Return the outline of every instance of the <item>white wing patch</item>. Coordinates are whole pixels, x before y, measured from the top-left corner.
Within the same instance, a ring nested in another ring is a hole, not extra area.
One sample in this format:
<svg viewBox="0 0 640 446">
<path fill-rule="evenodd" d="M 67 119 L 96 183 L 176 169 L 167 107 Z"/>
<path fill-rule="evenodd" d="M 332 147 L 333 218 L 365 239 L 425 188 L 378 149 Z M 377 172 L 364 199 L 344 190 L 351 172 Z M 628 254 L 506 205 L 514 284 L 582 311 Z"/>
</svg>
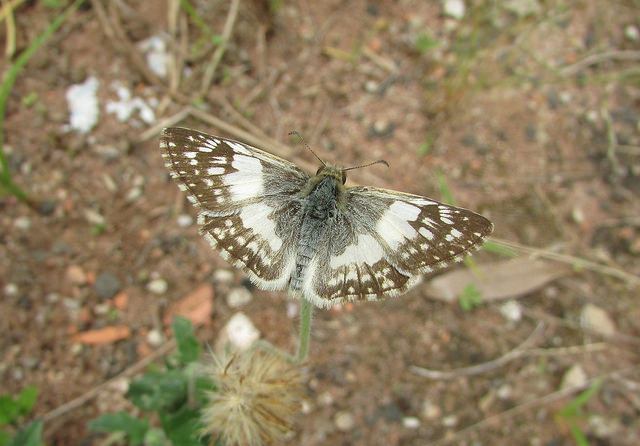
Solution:
<svg viewBox="0 0 640 446">
<path fill-rule="evenodd" d="M 360 265 L 364 263 L 372 265 L 383 258 L 384 251 L 379 242 L 370 234 L 361 234 L 358 234 L 357 243 L 347 246 L 343 253 L 337 256 L 332 256 L 330 259 L 330 264 L 331 268 L 336 269 L 342 266 L 351 264 Z"/>
<path fill-rule="evenodd" d="M 275 224 L 270 216 L 273 210 L 267 205 L 260 203 L 254 203 L 242 207 L 239 213 L 239 217 L 240 217 L 244 226 L 251 229 L 258 235 L 265 240 L 266 240 L 272 250 L 276 251 L 280 249 L 282 245 L 282 241 L 277 235 L 275 231 Z"/>
<path fill-rule="evenodd" d="M 400 244 L 404 243 L 406 239 L 413 239 L 417 237 L 417 232 L 407 221 L 415 221 L 422 210 L 418 207 L 408 203 L 400 201 L 395 201 L 385 212 L 378 222 L 376 228 L 378 235 L 387 242 L 391 249 L 397 249 Z"/>
<path fill-rule="evenodd" d="M 237 201 L 259 197 L 263 195 L 263 184 L 262 165 L 260 160 L 254 157 L 237 154 L 233 156 L 232 167 L 238 171 L 227 174 L 222 178 L 224 184 L 228 186 L 232 199 Z"/>
</svg>

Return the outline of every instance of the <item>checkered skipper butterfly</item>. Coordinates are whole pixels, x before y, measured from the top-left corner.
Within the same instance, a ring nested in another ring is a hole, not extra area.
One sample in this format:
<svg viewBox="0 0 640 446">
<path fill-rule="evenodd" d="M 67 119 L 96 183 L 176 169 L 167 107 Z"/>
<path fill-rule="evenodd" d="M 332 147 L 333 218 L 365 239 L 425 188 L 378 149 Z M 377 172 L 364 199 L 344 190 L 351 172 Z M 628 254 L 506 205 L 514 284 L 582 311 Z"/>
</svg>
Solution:
<svg viewBox="0 0 640 446">
<path fill-rule="evenodd" d="M 184 128 L 165 128 L 161 134 L 160 145 L 165 164 L 180 188 L 200 211 L 198 218 L 201 234 L 230 262 L 244 271 L 261 288 L 269 290 L 289 289 L 293 296 L 305 298 L 317 306 L 325 308 L 348 301 L 377 300 L 403 293 L 416 283 L 422 273 L 430 272 L 462 259 L 470 250 L 478 247 L 494 227 L 489 220 L 471 211 L 443 204 L 420 196 L 372 187 L 345 187 L 345 169 L 330 165 L 322 165 L 314 176 L 310 176 L 292 163 L 246 144 Z"/>
</svg>

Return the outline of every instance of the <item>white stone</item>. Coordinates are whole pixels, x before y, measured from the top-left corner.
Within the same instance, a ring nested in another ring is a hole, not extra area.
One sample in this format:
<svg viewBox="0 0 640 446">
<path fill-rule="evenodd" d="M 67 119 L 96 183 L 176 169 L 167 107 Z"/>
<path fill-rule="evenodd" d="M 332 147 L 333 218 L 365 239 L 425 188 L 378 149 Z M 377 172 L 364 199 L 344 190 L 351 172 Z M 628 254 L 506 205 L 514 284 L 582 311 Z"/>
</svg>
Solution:
<svg viewBox="0 0 640 446">
<path fill-rule="evenodd" d="M 147 64 L 152 72 L 160 77 L 164 78 L 167 76 L 170 62 L 170 55 L 167 49 L 166 36 L 161 34 L 151 37 L 139 43 L 138 46 L 140 50 L 146 53 Z"/>
<path fill-rule="evenodd" d="M 512 387 L 508 384 L 504 384 L 497 389 L 496 394 L 497 397 L 502 400 L 505 400 L 511 397 L 512 391 Z"/>
<path fill-rule="evenodd" d="M 19 290 L 17 285 L 14 283 L 7 283 L 4 288 L 4 294 L 8 297 L 17 295 Z"/>
<path fill-rule="evenodd" d="M 106 224 L 106 220 L 104 216 L 97 211 L 88 208 L 87 210 L 86 208 L 84 213 L 86 219 L 90 224 L 98 226 L 102 226 Z"/>
<path fill-rule="evenodd" d="M 420 425 L 420 420 L 416 417 L 405 417 L 402 419 L 402 423 L 405 428 L 411 429 L 415 429 L 419 427 Z"/>
<path fill-rule="evenodd" d="M 445 427 L 450 427 L 448 428 L 455 427 L 458 423 L 459 421 L 457 416 L 452 414 L 453 415 L 448 415 L 442 418 L 442 425 Z"/>
<path fill-rule="evenodd" d="M 610 336 L 614 334 L 616 330 L 615 324 L 605 310 L 599 307 L 589 303 L 583 307 L 580 317 L 580 322 L 583 327 L 597 332 L 606 336 Z"/>
<path fill-rule="evenodd" d="M 108 114 L 115 114 L 118 121 L 123 122 L 128 121 L 135 112 L 138 112 L 139 117 L 147 124 L 153 124 L 155 121 L 155 113 L 149 104 L 147 104 L 141 97 L 132 97 L 130 91 L 123 85 L 116 81 L 113 86 L 118 96 L 118 101 L 108 100 L 105 108 Z"/>
<path fill-rule="evenodd" d="M 99 85 L 99 81 L 94 77 L 88 77 L 84 83 L 70 86 L 66 92 L 66 97 L 70 113 L 70 120 L 69 129 L 76 130 L 82 133 L 87 133 L 97 124 L 99 113 L 98 99 L 96 95 Z"/>
<path fill-rule="evenodd" d="M 165 338 L 163 334 L 160 330 L 152 329 L 147 335 L 147 341 L 151 347 L 157 347 L 160 345 L 164 342 Z"/>
<path fill-rule="evenodd" d="M 13 223 L 14 227 L 23 231 L 28 231 L 31 227 L 31 220 L 26 216 L 20 216 L 15 219 Z"/>
<path fill-rule="evenodd" d="M 239 286 L 241 287 L 236 287 L 229 291 L 226 298 L 226 302 L 231 308 L 235 308 L 246 305 L 248 303 L 252 300 L 252 295 L 250 291 L 243 286 Z"/>
<path fill-rule="evenodd" d="M 351 430 L 355 425 L 355 420 L 353 416 L 350 412 L 344 411 L 340 411 L 335 414 L 334 418 L 334 422 L 338 430 L 345 432 Z"/>
<path fill-rule="evenodd" d="M 463 19 L 465 12 L 465 5 L 463 0 L 445 0 L 443 7 L 443 11 L 444 15 L 452 17 L 458 20 Z"/>
<path fill-rule="evenodd" d="M 227 323 L 223 329 L 223 338 L 228 340 L 232 345 L 241 350 L 245 350 L 251 346 L 260 336 L 260 332 L 253 324 L 249 318 L 244 313 L 240 312 L 234 315 Z"/>
<path fill-rule="evenodd" d="M 627 39 L 636 42 L 640 39 L 640 30 L 634 25 L 628 25 L 625 29 L 624 34 Z"/>
<path fill-rule="evenodd" d="M 183 228 L 190 227 L 193 223 L 193 218 L 191 215 L 185 214 L 180 214 L 177 218 L 177 223 L 179 227 Z"/>
<path fill-rule="evenodd" d="M 421 414 L 424 419 L 428 420 L 434 420 L 441 417 L 442 412 L 440 407 L 428 400 L 423 402 Z"/>
<path fill-rule="evenodd" d="M 153 293 L 158 295 L 162 295 L 165 294 L 168 289 L 168 283 L 163 279 L 159 278 L 151 281 L 147 284 L 147 290 Z"/>
<path fill-rule="evenodd" d="M 580 364 L 575 364 L 570 367 L 564 375 L 561 382 L 560 388 L 564 389 L 576 387 L 583 387 L 587 382 L 587 375 L 583 368 L 582 368 Z"/>
<path fill-rule="evenodd" d="M 230 270 L 226 269 L 216 269 L 213 274 L 213 278 L 215 282 L 223 284 L 227 284 L 233 282 L 235 278 L 235 277 L 234 273 Z"/>
<path fill-rule="evenodd" d="M 522 317 L 522 307 L 516 300 L 511 300 L 506 302 L 500 306 L 499 310 L 502 316 L 507 320 L 511 322 L 519 322 Z"/>
</svg>

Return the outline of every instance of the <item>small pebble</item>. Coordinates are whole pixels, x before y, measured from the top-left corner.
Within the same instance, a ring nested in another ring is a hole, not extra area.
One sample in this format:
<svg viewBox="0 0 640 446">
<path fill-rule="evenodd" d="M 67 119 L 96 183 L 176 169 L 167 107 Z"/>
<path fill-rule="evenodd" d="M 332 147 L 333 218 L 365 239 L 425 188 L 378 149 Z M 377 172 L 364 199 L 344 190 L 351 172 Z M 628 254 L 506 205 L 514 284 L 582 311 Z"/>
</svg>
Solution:
<svg viewBox="0 0 640 446">
<path fill-rule="evenodd" d="M 378 83 L 372 80 L 370 80 L 365 83 L 365 90 L 366 92 L 374 94 L 378 92 L 379 85 L 378 84 Z"/>
<path fill-rule="evenodd" d="M 502 400 L 505 400 L 511 397 L 512 391 L 512 387 L 508 384 L 504 384 L 497 389 L 496 394 L 497 397 Z"/>
<path fill-rule="evenodd" d="M 66 279 L 71 283 L 77 285 L 82 285 L 87 282 L 87 278 L 85 273 L 81 267 L 77 265 L 70 265 L 66 270 L 65 275 Z"/>
<path fill-rule="evenodd" d="M 514 300 L 510 300 L 501 305 L 499 310 L 502 316 L 507 320 L 511 322 L 519 322 L 522 317 L 522 308 L 518 302 Z"/>
<path fill-rule="evenodd" d="M 112 274 L 108 272 L 102 272 L 96 279 L 94 287 L 99 297 L 103 299 L 111 299 L 117 294 L 121 287 L 121 283 L 119 279 Z"/>
<path fill-rule="evenodd" d="M 449 415 L 442 418 L 442 425 L 449 428 L 454 427 L 458 424 L 458 420 L 459 421 L 457 416 L 452 414 L 453 415 Z"/>
<path fill-rule="evenodd" d="M 40 214 L 46 216 L 51 215 L 55 210 L 57 204 L 56 201 L 49 199 L 44 199 L 37 204 L 37 209 Z"/>
<path fill-rule="evenodd" d="M 226 269 L 217 269 L 213 274 L 213 278 L 216 283 L 224 284 L 228 284 L 234 281 L 235 277 L 234 273 L 230 270 Z"/>
<path fill-rule="evenodd" d="M 405 428 L 414 429 L 418 428 L 420 425 L 420 420 L 416 417 L 405 417 L 402 419 L 402 423 Z"/>
<path fill-rule="evenodd" d="M 4 288 L 4 294 L 8 297 L 16 296 L 17 295 L 19 290 L 18 286 L 14 283 L 7 283 Z"/>
<path fill-rule="evenodd" d="M 350 412 L 344 411 L 338 411 L 334 417 L 334 423 L 338 430 L 345 432 L 351 430 L 355 425 L 355 420 L 353 416 Z"/>
<path fill-rule="evenodd" d="M 151 347 L 157 347 L 160 345 L 164 342 L 164 337 L 163 333 L 159 330 L 153 329 L 147 334 L 147 341 Z"/>
<path fill-rule="evenodd" d="M 298 306 L 296 303 L 292 302 L 288 302 L 287 305 L 286 312 L 287 316 L 289 319 L 293 319 L 297 317 L 299 313 Z"/>
<path fill-rule="evenodd" d="M 92 209 L 86 209 L 84 214 L 86 219 L 89 223 L 93 225 L 102 226 L 106 224 L 106 220 L 105 217 L 98 212 Z"/>
<path fill-rule="evenodd" d="M 465 4 L 463 0 L 445 0 L 443 7 L 443 11 L 444 15 L 449 16 L 455 19 L 459 20 L 463 18 L 465 14 Z"/>
<path fill-rule="evenodd" d="M 440 407 L 436 405 L 429 401 L 425 401 L 422 406 L 422 415 L 425 419 L 430 420 L 434 420 L 441 417 L 442 412 Z"/>
<path fill-rule="evenodd" d="M 110 310 L 110 305 L 102 303 L 103 304 L 96 304 L 93 308 L 93 313 L 96 315 L 103 316 L 108 314 Z"/>
<path fill-rule="evenodd" d="M 561 382 L 560 388 L 564 389 L 576 387 L 581 387 L 585 385 L 587 381 L 587 375 L 583 368 L 582 368 L 580 364 L 575 364 L 570 367 L 564 375 Z"/>
<path fill-rule="evenodd" d="M 260 337 L 260 333 L 249 318 L 244 313 L 240 312 L 234 315 L 227 323 L 223 329 L 220 338 L 223 342 L 227 340 L 235 347 L 241 350 L 245 350 L 251 346 Z"/>
<path fill-rule="evenodd" d="M 135 202 L 137 200 L 141 197 L 143 193 L 143 189 L 140 187 L 132 187 L 128 192 L 125 198 L 126 202 L 129 203 Z"/>
<path fill-rule="evenodd" d="M 158 295 L 162 295 L 166 293 L 168 289 L 168 282 L 163 279 L 158 278 L 151 281 L 147 284 L 147 290 L 153 293 Z"/>
<path fill-rule="evenodd" d="M 628 25 L 625 29 L 624 34 L 627 39 L 631 41 L 636 42 L 640 39 L 640 30 L 634 25 Z"/>
<path fill-rule="evenodd" d="M 31 221 L 28 217 L 24 216 L 23 216 L 16 218 L 13 223 L 14 227 L 15 227 L 20 230 L 26 231 L 30 229 L 31 227 Z"/>
<path fill-rule="evenodd" d="M 330 406 L 334 403 L 334 399 L 331 393 L 327 391 L 325 391 L 318 396 L 318 401 L 319 405 L 324 406 Z"/>
<path fill-rule="evenodd" d="M 580 317 L 580 322 L 583 327 L 593 330 L 603 335 L 608 336 L 615 334 L 616 328 L 615 324 L 605 310 L 595 305 L 589 303 L 583 307 Z"/>
<path fill-rule="evenodd" d="M 235 308 L 246 305 L 248 303 L 252 300 L 252 294 L 245 287 L 239 286 L 241 287 L 236 287 L 229 291 L 226 299 L 227 303 L 231 308 Z"/>
<path fill-rule="evenodd" d="M 179 227 L 184 228 L 190 227 L 193 223 L 193 218 L 191 215 L 185 214 L 180 214 L 177 218 L 177 223 Z"/>
</svg>

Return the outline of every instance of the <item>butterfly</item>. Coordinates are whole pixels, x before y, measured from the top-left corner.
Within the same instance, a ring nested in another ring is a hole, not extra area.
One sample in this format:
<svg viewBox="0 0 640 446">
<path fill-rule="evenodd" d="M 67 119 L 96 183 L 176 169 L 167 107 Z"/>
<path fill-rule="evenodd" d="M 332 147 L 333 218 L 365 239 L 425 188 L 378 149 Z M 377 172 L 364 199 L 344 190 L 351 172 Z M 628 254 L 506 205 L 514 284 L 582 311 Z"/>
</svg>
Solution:
<svg viewBox="0 0 640 446">
<path fill-rule="evenodd" d="M 428 273 L 462 259 L 471 250 L 480 246 L 484 238 L 492 232 L 494 226 L 488 219 L 472 211 L 444 204 L 421 196 L 367 186 L 345 187 L 347 169 L 323 163 L 314 175 L 309 175 L 293 163 L 244 143 L 183 128 L 164 128 L 160 138 L 160 148 L 167 168 L 187 197 L 199 209 L 198 222 L 201 234 L 231 263 L 245 272 L 258 287 L 267 290 L 289 289 L 291 296 L 306 299 L 318 307 L 328 308 L 335 304 L 351 301 L 374 301 L 403 293 L 416 284 L 422 273 Z"/>
</svg>

